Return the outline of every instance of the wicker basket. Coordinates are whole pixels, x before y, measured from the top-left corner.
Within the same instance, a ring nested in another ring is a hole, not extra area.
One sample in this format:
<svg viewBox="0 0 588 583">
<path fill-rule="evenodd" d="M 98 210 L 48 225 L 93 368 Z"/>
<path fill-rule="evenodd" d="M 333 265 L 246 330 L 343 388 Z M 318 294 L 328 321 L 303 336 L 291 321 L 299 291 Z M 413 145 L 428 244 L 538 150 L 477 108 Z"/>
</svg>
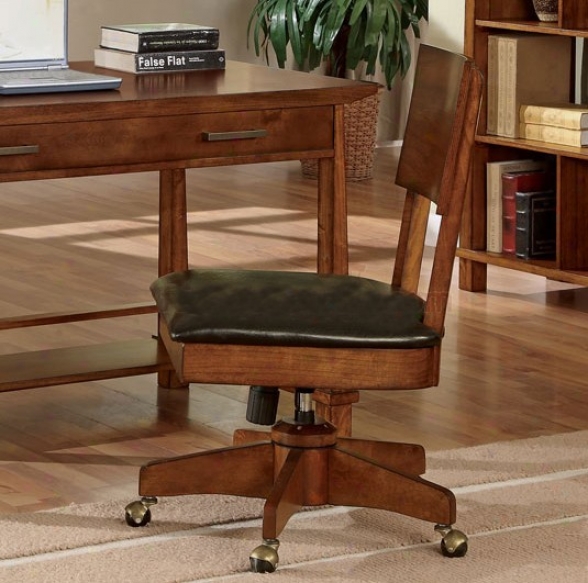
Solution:
<svg viewBox="0 0 588 583">
<path fill-rule="evenodd" d="M 345 154 L 346 180 L 351 181 L 358 181 L 372 178 L 375 146 L 377 135 L 377 127 L 380 96 L 380 91 L 376 94 L 344 106 Z M 309 159 L 301 161 L 303 177 L 316 179 L 318 175 L 318 159 Z"/>
</svg>

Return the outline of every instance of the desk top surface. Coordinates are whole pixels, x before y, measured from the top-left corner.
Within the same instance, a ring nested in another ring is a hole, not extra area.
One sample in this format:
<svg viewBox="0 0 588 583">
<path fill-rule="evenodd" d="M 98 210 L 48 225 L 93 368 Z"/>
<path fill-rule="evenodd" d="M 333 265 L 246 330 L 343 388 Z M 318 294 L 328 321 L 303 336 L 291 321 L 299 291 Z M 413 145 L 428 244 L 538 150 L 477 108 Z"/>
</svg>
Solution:
<svg viewBox="0 0 588 583">
<path fill-rule="evenodd" d="M 225 70 L 140 74 L 114 72 L 124 80 L 119 90 L 43 94 L 0 97 L 0 124 L 14 124 L 72 121 L 82 118 L 86 121 L 130 117 L 147 117 L 155 115 L 235 111 L 257 109 L 271 109 L 348 103 L 376 93 L 379 85 L 373 83 L 354 81 L 233 61 L 228 61 Z M 114 74 L 111 70 L 96 67 L 90 62 L 72 63 L 72 68 L 100 73 Z"/>
</svg>

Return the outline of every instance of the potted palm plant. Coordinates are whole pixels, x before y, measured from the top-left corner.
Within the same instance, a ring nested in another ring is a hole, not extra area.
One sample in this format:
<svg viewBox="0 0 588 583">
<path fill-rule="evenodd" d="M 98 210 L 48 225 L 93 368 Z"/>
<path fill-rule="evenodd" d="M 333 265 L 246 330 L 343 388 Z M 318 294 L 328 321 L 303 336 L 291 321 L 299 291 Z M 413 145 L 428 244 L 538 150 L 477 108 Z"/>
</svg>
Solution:
<svg viewBox="0 0 588 583">
<path fill-rule="evenodd" d="M 386 87 L 390 89 L 398 76 L 402 77 L 408 72 L 411 62 L 410 34 L 419 39 L 421 22 L 428 19 L 428 0 L 257 0 L 249 19 L 246 38 L 252 39 L 256 55 L 264 54 L 269 63 L 272 48 L 279 67 L 285 67 L 290 53 L 299 69 L 312 70 L 322 65 L 327 75 L 343 78 L 362 65 L 364 75 L 374 75 L 379 67 L 383 74 Z M 346 107 L 346 161 L 348 179 L 370 178 L 376 135 L 378 105 L 378 96 Z M 366 152 L 357 152 L 360 168 L 354 167 L 355 141 L 371 154 L 366 164 Z M 316 175 L 316 166 L 311 164 L 302 170 L 308 175 Z M 361 133 L 357 136 L 357 128 L 361 128 Z M 370 120 L 366 127 L 366 116 Z"/>
</svg>

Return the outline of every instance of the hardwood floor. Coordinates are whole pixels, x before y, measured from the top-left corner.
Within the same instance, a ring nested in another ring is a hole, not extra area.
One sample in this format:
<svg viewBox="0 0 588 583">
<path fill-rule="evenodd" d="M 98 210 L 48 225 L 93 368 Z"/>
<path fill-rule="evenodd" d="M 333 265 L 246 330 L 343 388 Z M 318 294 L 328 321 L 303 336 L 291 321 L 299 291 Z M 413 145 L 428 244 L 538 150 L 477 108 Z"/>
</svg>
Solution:
<svg viewBox="0 0 588 583">
<path fill-rule="evenodd" d="M 588 291 L 533 276 L 490 268 L 488 294 L 474 294 L 454 289 L 450 302 L 440 387 L 422 391 L 400 392 L 364 392 L 354 411 L 354 436 L 418 442 L 433 450 L 584 429 L 588 429 Z M 229 444 L 232 430 L 245 425 L 246 387 L 193 386 L 190 391 L 156 389 L 154 375 L 0 393 L 0 513 L 20 512 L 100 500 L 132 500 L 136 495 L 137 467 L 150 460 Z M 114 303 L 150 300 L 148 285 L 156 277 L 157 215 L 157 177 L 156 173 L 0 185 L 0 257 L 1 313 L 5 316 Z M 315 269 L 315 182 L 302 178 L 298 162 L 189 171 L 190 260 L 193 265 L 259 268 Z M 402 196 L 392 185 L 395 149 L 378 150 L 375 179 L 349 185 L 350 272 L 384 280 L 389 280 Z M 154 315 L 1 332 L 0 354 L 147 335 L 154 331 Z M 280 411 L 289 415 L 291 395 L 284 394 L 280 404 Z"/>
</svg>

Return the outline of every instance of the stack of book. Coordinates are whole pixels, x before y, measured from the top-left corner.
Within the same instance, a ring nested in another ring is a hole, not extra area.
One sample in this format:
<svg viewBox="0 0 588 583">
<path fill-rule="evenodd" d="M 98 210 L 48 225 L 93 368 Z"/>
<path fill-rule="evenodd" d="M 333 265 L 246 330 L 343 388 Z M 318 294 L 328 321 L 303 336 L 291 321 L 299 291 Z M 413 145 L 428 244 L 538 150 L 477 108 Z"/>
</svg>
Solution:
<svg viewBox="0 0 588 583">
<path fill-rule="evenodd" d="M 552 159 L 515 159 L 491 162 L 487 163 L 487 252 L 515 256 L 521 259 L 551 259 L 555 256 L 556 246 L 556 211 L 555 170 Z"/>
<path fill-rule="evenodd" d="M 487 133 L 502 136 L 514 138 L 520 137 L 519 112 L 521 104 L 531 104 L 549 101 L 566 101 L 569 97 L 569 91 L 571 74 L 570 69 L 572 45 L 569 37 L 538 34 L 489 34 L 488 41 L 487 104 Z"/>
<path fill-rule="evenodd" d="M 96 49 L 94 59 L 97 66 L 135 73 L 166 72 L 225 68 L 225 51 L 219 48 L 219 32 L 218 28 L 184 23 L 157 23 L 153 24 L 135 24 L 108 26 L 102 26 L 100 47 Z"/>
<path fill-rule="evenodd" d="M 554 173 L 548 170 L 534 170 L 504 173 L 502 177 L 503 225 L 502 237 L 503 245 L 502 253 L 515 256 L 522 259 L 531 259 L 535 258 L 548 259 L 554 258 L 556 250 L 556 201 Z"/>
<path fill-rule="evenodd" d="M 588 104 L 555 103 L 542 105 L 525 104 L 521 106 L 519 115 L 520 125 L 520 137 L 538 141 L 571 146 L 583 147 L 588 145 Z"/>
<path fill-rule="evenodd" d="M 486 247 L 488 252 L 498 254 L 512 250 L 512 239 L 509 234 L 504 242 L 505 235 L 504 231 L 505 215 L 503 189 L 503 176 L 508 173 L 545 171 L 549 166 L 545 160 L 533 159 L 510 159 L 508 160 L 494 161 L 486 163 L 486 192 L 487 210 L 486 214 L 487 222 L 487 242 Z M 508 204 L 506 214 L 514 216 Z M 507 221 L 507 225 L 512 224 Z"/>
</svg>

